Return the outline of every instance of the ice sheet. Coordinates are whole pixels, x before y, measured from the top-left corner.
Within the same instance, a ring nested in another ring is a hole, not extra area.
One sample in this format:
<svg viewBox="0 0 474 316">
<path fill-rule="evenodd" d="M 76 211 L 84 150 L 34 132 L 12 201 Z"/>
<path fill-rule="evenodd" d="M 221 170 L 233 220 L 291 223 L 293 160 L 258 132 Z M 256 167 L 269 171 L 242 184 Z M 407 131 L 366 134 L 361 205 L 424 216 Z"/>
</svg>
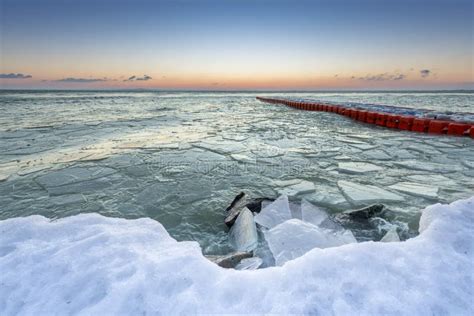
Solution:
<svg viewBox="0 0 474 316">
<path fill-rule="evenodd" d="M 402 201 L 405 199 L 402 196 L 372 185 L 364 185 L 348 181 L 340 180 L 337 184 L 341 190 L 349 200 L 349 201 L 355 205 L 360 205 L 371 204 L 379 202 Z"/>
</svg>

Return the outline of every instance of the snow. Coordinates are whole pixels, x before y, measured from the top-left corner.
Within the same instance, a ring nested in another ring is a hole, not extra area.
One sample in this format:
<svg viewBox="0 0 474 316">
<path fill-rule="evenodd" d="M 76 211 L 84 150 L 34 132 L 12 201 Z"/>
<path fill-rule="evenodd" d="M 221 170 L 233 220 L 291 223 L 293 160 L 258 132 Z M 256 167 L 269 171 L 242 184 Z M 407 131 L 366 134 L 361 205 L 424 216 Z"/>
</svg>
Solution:
<svg viewBox="0 0 474 316">
<path fill-rule="evenodd" d="M 364 185 L 347 181 L 341 180 L 337 182 L 339 187 L 343 193 L 352 204 L 356 205 L 360 205 L 371 204 L 379 202 L 402 201 L 405 199 L 402 196 L 388 191 L 372 185 Z"/>
<path fill-rule="evenodd" d="M 473 263 L 474 197 L 447 205 L 436 204 L 423 210 L 420 222 L 420 235 L 401 243 L 364 242 L 323 249 L 316 248 L 280 267 L 251 271 L 239 271 L 220 268 L 205 258 L 196 242 L 178 242 L 171 238 L 161 224 L 151 219 L 130 220 L 104 217 L 96 214 L 86 214 L 55 220 L 50 220 L 40 216 L 14 218 L 0 221 L 0 315 L 64 315 L 68 314 L 95 315 L 108 315 L 226 313 L 350 315 L 469 315 L 474 313 L 473 298 Z"/>
<path fill-rule="evenodd" d="M 272 203 L 264 207 L 255 217 L 255 222 L 262 226 L 266 228 L 271 228 L 283 222 L 292 218 L 292 214 L 289 205 L 288 196 L 282 195 Z"/>
</svg>

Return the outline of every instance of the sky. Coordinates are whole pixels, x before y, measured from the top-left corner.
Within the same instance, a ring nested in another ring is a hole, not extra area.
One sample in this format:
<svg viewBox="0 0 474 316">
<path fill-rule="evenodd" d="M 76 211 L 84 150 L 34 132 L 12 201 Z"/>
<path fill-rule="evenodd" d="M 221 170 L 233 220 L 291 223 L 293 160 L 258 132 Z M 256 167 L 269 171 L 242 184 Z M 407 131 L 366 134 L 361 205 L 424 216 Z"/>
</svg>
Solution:
<svg viewBox="0 0 474 316">
<path fill-rule="evenodd" d="M 474 42 L 473 38 L 474 18 L 474 0 L 320 0 L 307 1 L 225 0 L 216 1 L 184 0 L 167 1 L 121 0 L 0 0 L 0 89 L 126 89 L 243 90 L 311 90 L 474 89 Z"/>
</svg>

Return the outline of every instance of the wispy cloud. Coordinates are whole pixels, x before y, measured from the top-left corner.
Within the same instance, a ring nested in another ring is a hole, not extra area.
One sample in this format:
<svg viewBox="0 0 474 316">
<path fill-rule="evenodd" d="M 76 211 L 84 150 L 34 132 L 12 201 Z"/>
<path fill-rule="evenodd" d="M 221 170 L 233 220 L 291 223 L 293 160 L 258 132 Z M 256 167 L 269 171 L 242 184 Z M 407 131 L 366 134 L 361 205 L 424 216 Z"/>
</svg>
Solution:
<svg viewBox="0 0 474 316">
<path fill-rule="evenodd" d="M 421 72 L 420 73 L 421 77 L 425 78 L 429 76 L 431 74 L 431 70 L 427 69 L 423 69 L 419 71 Z"/>
<path fill-rule="evenodd" d="M 4 73 L 0 74 L 0 78 L 5 79 L 24 79 L 33 78 L 31 77 L 33 76 L 20 73 L 15 73 L 3 74 Z"/>
<path fill-rule="evenodd" d="M 382 74 L 378 74 L 372 75 L 374 74 L 369 74 L 363 77 L 357 77 L 353 76 L 350 78 L 354 80 L 354 79 L 366 81 L 395 81 L 402 80 L 406 78 L 406 75 L 404 74 L 397 73 L 393 74 L 387 73 L 380 73 Z"/>
<path fill-rule="evenodd" d="M 128 79 L 122 80 L 125 81 L 145 81 L 150 80 L 153 78 L 147 75 L 145 75 L 142 77 L 138 77 L 134 75 L 132 77 L 131 75 Z"/>
<path fill-rule="evenodd" d="M 109 81 L 109 79 L 105 78 L 79 78 L 70 77 L 61 79 L 57 80 L 53 80 L 57 82 L 76 83 L 87 83 L 100 82 Z"/>
</svg>

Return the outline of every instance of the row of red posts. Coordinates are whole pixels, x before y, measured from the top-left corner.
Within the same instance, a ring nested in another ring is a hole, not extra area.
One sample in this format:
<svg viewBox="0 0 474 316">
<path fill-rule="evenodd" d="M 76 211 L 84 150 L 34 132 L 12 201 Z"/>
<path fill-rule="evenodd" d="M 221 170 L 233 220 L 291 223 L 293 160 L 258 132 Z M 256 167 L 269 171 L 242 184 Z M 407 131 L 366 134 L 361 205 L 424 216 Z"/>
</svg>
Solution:
<svg viewBox="0 0 474 316">
<path fill-rule="evenodd" d="M 459 136 L 469 136 L 474 138 L 474 123 L 464 123 L 452 121 L 417 117 L 413 116 L 393 114 L 346 107 L 339 105 L 321 103 L 317 102 L 297 101 L 282 99 L 256 97 L 259 101 L 276 104 L 283 104 L 298 109 L 310 111 L 318 111 L 331 112 L 346 116 L 358 121 L 370 124 L 391 128 L 409 131 L 434 134 L 443 134 Z"/>
</svg>

